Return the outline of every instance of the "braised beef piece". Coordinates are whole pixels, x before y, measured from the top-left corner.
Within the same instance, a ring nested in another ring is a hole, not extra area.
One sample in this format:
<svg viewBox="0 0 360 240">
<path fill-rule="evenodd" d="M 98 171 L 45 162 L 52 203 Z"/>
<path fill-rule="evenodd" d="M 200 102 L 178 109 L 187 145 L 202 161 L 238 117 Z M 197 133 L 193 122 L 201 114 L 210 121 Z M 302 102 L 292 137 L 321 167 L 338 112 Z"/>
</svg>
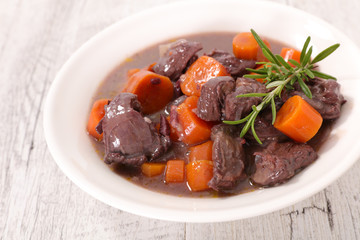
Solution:
<svg viewBox="0 0 360 240">
<path fill-rule="evenodd" d="M 187 64 L 184 70 L 183 71 L 184 74 L 190 66 L 198 59 L 198 55 L 193 55 L 187 63 Z"/>
<path fill-rule="evenodd" d="M 140 112 L 141 106 L 137 99 L 136 95 L 129 93 L 121 93 L 112 100 L 105 108 L 105 115 L 102 122 L 103 137 L 105 148 L 105 156 L 104 160 L 106 164 L 119 163 L 134 166 L 139 166 L 146 161 L 150 161 L 155 159 L 165 152 L 171 143 L 169 136 L 168 126 L 159 126 L 163 135 L 159 134 L 156 130 L 150 119 L 144 118 Z M 161 124 L 166 124 L 163 119 Z"/>
<path fill-rule="evenodd" d="M 95 128 L 95 130 L 98 134 L 102 134 L 103 133 L 102 124 L 103 119 L 101 119 Z"/>
<path fill-rule="evenodd" d="M 201 87 L 201 95 L 198 100 L 196 113 L 198 117 L 206 121 L 219 121 L 223 119 L 224 102 L 226 95 L 234 91 L 235 87 L 235 82 L 233 78 L 228 76 L 222 76 L 211 79 L 207 82 Z"/>
<path fill-rule="evenodd" d="M 173 101 L 168 104 L 165 108 L 165 112 L 170 116 L 169 123 L 170 126 L 175 129 L 179 132 L 182 132 L 182 126 L 179 121 L 178 116 L 177 107 L 185 101 L 187 97 L 186 95 L 182 95 Z"/>
<path fill-rule="evenodd" d="M 247 72 L 246 68 L 254 68 L 256 65 L 256 61 L 252 60 L 245 60 L 236 58 L 235 56 L 225 51 L 215 49 L 205 55 L 212 57 L 222 64 L 227 70 L 229 74 L 231 74 L 234 78 L 241 77 Z"/>
<path fill-rule="evenodd" d="M 156 73 L 169 77 L 172 81 L 176 81 L 180 76 L 183 72 L 186 67 L 189 61 L 192 60 L 195 54 L 202 49 L 201 43 L 184 40 L 179 40 L 169 45 L 169 47 L 163 56 L 162 55 L 155 66 L 154 64 L 153 71 Z"/>
<path fill-rule="evenodd" d="M 160 122 L 159 133 L 163 136 L 168 137 L 166 136 L 170 136 L 170 125 L 166 118 L 162 113 L 160 116 Z"/>
<path fill-rule="evenodd" d="M 260 115 L 255 120 L 254 127 L 255 125 L 255 131 L 258 137 L 263 144 L 266 144 L 271 141 L 276 141 L 281 142 L 288 139 L 288 137 L 278 130 L 272 125 L 272 121 L 267 119 Z M 249 130 L 244 137 L 245 139 L 254 144 L 258 143 L 257 142 L 253 135 L 251 130 Z"/>
<path fill-rule="evenodd" d="M 285 181 L 294 176 L 297 170 L 308 165 L 317 159 L 317 154 L 312 147 L 306 144 L 300 143 L 290 142 L 280 143 L 276 142 L 272 142 L 262 151 L 254 153 L 255 159 L 255 165 L 256 169 L 255 173 L 251 177 L 252 181 L 260 185 L 265 186 L 274 185 Z"/>
<path fill-rule="evenodd" d="M 283 96 L 284 100 L 286 100 L 292 96 L 299 95 L 303 98 L 313 107 L 319 112 L 324 119 L 335 119 L 339 117 L 342 104 L 344 104 L 346 101 L 343 96 L 340 92 L 340 85 L 336 81 L 332 80 L 325 80 L 317 78 L 310 80 L 307 84 L 310 89 L 312 93 L 312 99 L 309 99 L 301 90 L 298 84 L 294 84 L 295 89 L 292 91 L 287 91 Z"/>
<path fill-rule="evenodd" d="M 212 157 L 214 166 L 213 171 L 214 174 L 212 178 L 209 183 L 209 186 L 215 190 L 220 191 L 230 189 L 234 187 L 237 183 L 243 176 L 242 173 L 243 173 L 245 156 L 244 150 L 242 145 L 246 142 L 241 138 L 239 136 L 239 132 L 236 126 L 221 124 L 213 127 L 211 137 L 212 141 L 214 141 L 212 151 Z"/>
<path fill-rule="evenodd" d="M 177 82 L 173 82 L 174 91 L 172 92 L 174 92 L 173 97 L 173 99 L 176 99 L 182 96 L 184 96 L 184 95 L 181 89 L 180 85 L 180 81 L 175 81 Z"/>
<path fill-rule="evenodd" d="M 175 129 L 177 133 L 178 132 L 183 132 L 183 128 L 179 121 L 178 113 L 176 109 L 177 109 L 177 105 L 172 105 L 170 111 L 170 123 L 171 127 Z"/>
<path fill-rule="evenodd" d="M 238 98 L 235 96 L 248 93 L 263 93 L 267 91 L 264 85 L 253 79 L 245 78 L 238 78 L 236 81 L 236 88 L 234 92 L 227 95 L 225 99 L 225 120 L 238 120 L 246 116 L 250 112 L 253 105 L 258 105 L 261 101 L 261 97 L 242 97 Z"/>
<path fill-rule="evenodd" d="M 266 145 L 270 142 L 274 141 L 281 142 L 288 140 L 288 137 L 278 130 L 272 125 L 272 113 L 270 104 L 267 108 L 260 112 L 260 113 L 255 120 L 254 124 L 256 133 L 261 142 Z M 246 140 L 252 143 L 256 144 L 257 142 L 253 135 L 251 130 L 250 129 L 244 137 Z M 280 109 L 284 102 L 279 98 L 275 98 L 276 112 Z"/>
</svg>

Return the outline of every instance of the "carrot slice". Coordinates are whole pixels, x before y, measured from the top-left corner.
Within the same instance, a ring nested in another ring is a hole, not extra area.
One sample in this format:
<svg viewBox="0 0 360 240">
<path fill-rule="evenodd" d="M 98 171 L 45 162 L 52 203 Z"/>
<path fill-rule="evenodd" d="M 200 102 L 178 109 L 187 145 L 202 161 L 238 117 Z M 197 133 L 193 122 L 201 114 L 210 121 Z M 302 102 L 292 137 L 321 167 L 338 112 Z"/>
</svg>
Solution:
<svg viewBox="0 0 360 240">
<path fill-rule="evenodd" d="M 281 56 L 283 57 L 286 62 L 288 62 L 289 59 L 292 59 L 300 63 L 300 60 L 301 52 L 293 48 L 282 48 L 280 55 Z M 289 63 L 292 67 L 296 67 L 293 64 Z"/>
<path fill-rule="evenodd" d="M 216 77 L 221 76 L 229 76 L 229 75 L 225 67 L 213 58 L 208 56 L 202 56 L 195 61 L 189 68 L 186 72 L 180 84 L 181 89 L 183 93 L 189 96 L 200 96 L 201 92 L 201 86 L 209 80 Z"/>
<path fill-rule="evenodd" d="M 211 132 L 212 124 L 201 119 L 196 115 L 193 111 L 197 106 L 198 97 L 192 96 L 186 99 L 182 104 L 180 104 L 176 110 L 179 123 L 181 125 L 180 130 L 177 130 L 177 136 L 179 136 L 179 140 L 189 145 L 196 144 L 206 141 L 210 138 Z"/>
<path fill-rule="evenodd" d="M 317 133 L 321 126 L 323 120 L 321 116 L 314 108 L 298 95 L 295 95 L 287 100 L 277 113 L 275 122 L 273 126 L 289 137 L 298 142 L 304 143 L 311 139 Z"/>
<path fill-rule="evenodd" d="M 184 181 L 185 173 L 185 162 L 182 160 L 168 160 L 166 166 L 165 181 L 169 183 L 174 182 L 182 182 Z"/>
<path fill-rule="evenodd" d="M 169 78 L 155 73 L 153 72 L 141 69 L 131 75 L 124 89 L 123 88 L 123 92 L 128 92 L 136 94 L 138 97 L 138 99 L 142 106 L 142 110 L 144 114 L 150 114 L 158 111 L 165 107 L 171 100 L 173 96 L 173 85 Z"/>
<path fill-rule="evenodd" d="M 190 162 L 200 160 L 212 160 L 212 151 L 213 141 L 210 140 L 206 142 L 192 147 L 190 147 L 189 160 Z"/>
<path fill-rule="evenodd" d="M 258 44 L 251 32 L 241 32 L 236 35 L 233 39 L 232 45 L 233 47 L 233 52 L 235 56 L 236 57 L 240 59 L 254 60 L 261 61 L 267 61 L 267 60 L 263 54 L 261 49 Z M 271 49 L 270 43 L 266 40 L 262 39 L 265 44 Z"/>
<path fill-rule="evenodd" d="M 163 163 L 143 163 L 141 166 L 142 173 L 146 176 L 149 177 L 157 176 L 161 174 L 162 174 L 165 168 L 165 164 Z"/>
<path fill-rule="evenodd" d="M 213 175 L 213 163 L 212 161 L 204 160 L 195 160 L 197 161 L 190 162 L 186 167 L 186 174 L 188 186 L 190 187 L 191 191 L 201 191 L 209 189 L 208 182 L 212 179 Z"/>
<path fill-rule="evenodd" d="M 240 59 L 256 60 L 257 55 L 258 51 L 258 45 L 255 39 L 251 33 L 249 32 L 244 32 L 237 34 L 233 39 L 233 52 L 235 56 L 236 57 Z"/>
<path fill-rule="evenodd" d="M 104 117 L 105 113 L 105 111 L 104 107 L 109 103 L 110 99 L 100 99 L 96 101 L 95 101 L 91 109 L 90 114 L 87 125 L 87 130 L 90 135 L 94 137 L 99 141 L 103 140 L 102 139 L 102 135 L 104 134 L 99 134 L 96 130 L 96 126 L 99 124 L 100 120 Z"/>
</svg>

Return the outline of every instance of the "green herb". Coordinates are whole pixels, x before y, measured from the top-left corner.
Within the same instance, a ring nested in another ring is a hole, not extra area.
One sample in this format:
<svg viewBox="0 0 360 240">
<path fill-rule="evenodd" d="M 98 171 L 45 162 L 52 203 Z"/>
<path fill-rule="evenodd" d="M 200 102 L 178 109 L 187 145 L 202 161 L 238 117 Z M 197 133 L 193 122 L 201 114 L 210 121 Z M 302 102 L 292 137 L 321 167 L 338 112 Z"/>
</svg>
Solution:
<svg viewBox="0 0 360 240">
<path fill-rule="evenodd" d="M 270 104 L 272 112 L 272 124 L 274 124 L 276 117 L 276 113 L 275 98 L 280 97 L 283 90 L 293 89 L 293 85 L 297 82 L 304 93 L 307 97 L 312 98 L 312 94 L 311 91 L 305 82 L 312 78 L 317 77 L 336 80 L 336 78 L 330 75 L 314 70 L 315 66 L 314 64 L 324 59 L 336 50 L 341 44 L 334 44 L 321 52 L 311 61 L 312 47 L 308 48 L 310 41 L 310 37 L 307 38 L 302 49 L 300 57 L 300 63 L 291 59 L 287 62 L 279 55 L 274 55 L 261 39 L 255 31 L 251 28 L 251 32 L 261 48 L 264 55 L 270 62 L 259 62 L 256 64 L 264 64 L 262 69 L 247 69 L 248 71 L 256 73 L 258 75 L 244 75 L 244 77 L 256 79 L 259 78 L 263 78 L 267 89 L 273 89 L 267 93 L 251 93 L 239 95 L 236 97 L 262 97 L 262 101 L 257 106 L 253 105 L 250 114 L 240 120 L 234 121 L 223 121 L 224 123 L 233 125 L 245 123 L 239 137 L 243 137 L 250 128 L 253 135 L 259 144 L 262 144 L 255 131 L 255 120 L 259 113 Z M 288 63 L 295 65 L 293 67 Z"/>
</svg>

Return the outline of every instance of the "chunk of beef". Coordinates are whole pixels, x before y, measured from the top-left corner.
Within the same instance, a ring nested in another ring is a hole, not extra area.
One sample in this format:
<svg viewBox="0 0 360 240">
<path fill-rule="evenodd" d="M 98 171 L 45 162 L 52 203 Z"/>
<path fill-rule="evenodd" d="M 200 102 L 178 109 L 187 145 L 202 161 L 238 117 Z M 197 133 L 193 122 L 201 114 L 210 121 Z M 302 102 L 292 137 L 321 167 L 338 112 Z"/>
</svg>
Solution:
<svg viewBox="0 0 360 240">
<path fill-rule="evenodd" d="M 261 112 L 260 113 L 255 120 L 254 127 L 255 125 L 255 130 L 258 137 L 263 144 L 266 144 L 273 141 L 282 142 L 288 139 L 288 137 L 278 130 L 272 125 L 272 115 L 271 106 L 269 106 Z M 246 135 L 244 136 L 246 140 L 247 140 L 252 143 L 256 143 L 256 141 L 252 133 L 252 131 L 248 131 Z M 278 111 L 284 102 L 279 98 L 275 99 L 276 110 Z"/>
<path fill-rule="evenodd" d="M 233 78 L 228 76 L 222 76 L 211 79 L 202 86 L 201 90 L 201 94 L 198 101 L 196 113 L 198 117 L 206 121 L 218 121 L 222 120 L 223 111 L 224 105 L 225 96 L 234 91 L 235 87 L 235 82 Z"/>
<path fill-rule="evenodd" d="M 255 159 L 255 163 L 256 171 L 251 177 L 254 182 L 260 185 L 266 186 L 269 185 L 274 185 L 285 181 L 294 176 L 297 170 L 308 165 L 317 159 L 317 154 L 312 147 L 306 144 L 301 143 L 289 142 L 283 143 L 271 142 L 263 151 L 254 153 Z"/>
<path fill-rule="evenodd" d="M 262 99 L 259 97 L 244 97 L 238 98 L 235 96 L 248 93 L 263 93 L 267 91 L 264 85 L 255 80 L 247 78 L 238 78 L 236 81 L 236 88 L 234 92 L 226 96 L 225 101 L 225 120 L 238 120 L 244 117 L 251 111 L 251 107 L 260 103 Z"/>
<path fill-rule="evenodd" d="M 181 83 L 178 79 L 178 81 L 174 82 L 173 83 L 174 90 L 173 99 L 176 99 L 184 95 L 181 89 L 180 84 Z"/>
<path fill-rule="evenodd" d="M 212 57 L 222 64 L 227 70 L 229 74 L 231 74 L 234 78 L 241 77 L 247 72 L 246 68 L 255 68 L 256 64 L 256 61 L 252 60 L 247 60 L 239 59 L 234 56 L 226 51 L 215 49 L 205 55 Z"/>
<path fill-rule="evenodd" d="M 213 172 L 214 173 L 213 178 L 209 181 L 209 186 L 217 191 L 226 190 L 233 188 L 236 184 L 242 177 L 242 175 L 244 168 L 245 153 L 243 148 L 244 140 L 239 137 L 239 133 L 236 126 L 226 125 L 221 124 L 213 127 L 212 132 L 211 139 L 214 141 L 212 151 L 212 157 L 214 165 Z"/>
<path fill-rule="evenodd" d="M 273 126 L 271 120 L 266 119 L 262 116 L 258 116 L 255 120 L 254 127 L 255 125 L 255 131 L 258 137 L 263 144 L 265 144 L 271 141 L 275 141 L 280 142 L 285 140 L 289 138 Z M 252 133 L 252 131 L 248 131 L 244 137 L 247 140 L 252 143 L 256 143 L 256 139 L 254 137 Z"/>
<path fill-rule="evenodd" d="M 165 116 L 161 114 L 160 118 L 160 122 L 159 133 L 164 136 L 170 136 L 170 131 L 171 131 L 169 122 L 167 120 Z"/>
<path fill-rule="evenodd" d="M 324 119 L 335 119 L 339 117 L 342 104 L 344 104 L 346 101 L 343 96 L 340 92 L 340 85 L 336 81 L 332 80 L 325 80 L 317 78 L 311 80 L 307 83 L 313 95 L 312 99 L 310 99 L 301 91 L 300 87 L 296 84 L 294 85 L 295 89 L 291 91 L 286 92 L 283 96 L 285 101 L 292 96 L 298 95 L 305 99 L 308 103 L 318 111 Z"/>
<path fill-rule="evenodd" d="M 201 43 L 196 42 L 192 42 L 185 40 L 179 40 L 169 45 L 169 47 L 163 56 L 161 56 L 157 63 L 153 68 L 153 72 L 169 77 L 173 81 L 177 80 L 183 72 L 186 67 L 188 62 L 192 59 L 196 53 L 202 49 Z"/>
<path fill-rule="evenodd" d="M 160 127 L 164 135 L 159 134 L 156 130 L 150 119 L 144 118 L 140 112 L 141 106 L 137 99 L 136 95 L 129 93 L 121 93 L 112 100 L 105 108 L 105 115 L 102 122 L 103 136 L 105 148 L 105 156 L 104 160 L 106 164 L 119 163 L 134 166 L 138 166 L 148 160 L 154 160 L 167 150 L 170 144 L 169 136 L 165 136 L 168 134 L 167 127 Z"/>
</svg>

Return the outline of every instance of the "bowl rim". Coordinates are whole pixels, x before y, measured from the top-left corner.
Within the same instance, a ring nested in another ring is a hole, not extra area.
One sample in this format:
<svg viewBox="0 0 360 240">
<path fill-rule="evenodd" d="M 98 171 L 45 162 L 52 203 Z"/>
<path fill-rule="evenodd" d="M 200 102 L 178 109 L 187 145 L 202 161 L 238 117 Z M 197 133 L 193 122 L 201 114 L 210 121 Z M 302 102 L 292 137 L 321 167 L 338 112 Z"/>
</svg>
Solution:
<svg viewBox="0 0 360 240">
<path fill-rule="evenodd" d="M 183 7 L 189 4 L 216 4 L 220 2 L 216 0 L 207 1 L 200 0 L 196 1 L 188 1 L 172 3 L 167 4 L 148 9 L 123 19 L 107 27 L 84 43 L 69 59 L 60 70 L 52 84 L 47 96 L 44 108 L 44 132 L 47 144 L 51 154 L 57 164 L 67 177 L 82 189 L 95 198 L 113 207 L 139 215 L 147 217 L 173 221 L 192 222 L 216 222 L 236 220 L 260 215 L 272 212 L 291 205 L 297 202 L 301 201 L 318 192 L 326 187 L 342 175 L 346 171 L 357 161 L 360 154 L 360 141 L 353 147 L 352 151 L 345 156 L 343 160 L 345 164 L 339 166 L 328 173 L 328 177 L 320 178 L 310 186 L 310 185 L 294 190 L 292 195 L 288 194 L 254 206 L 244 213 L 239 214 L 239 209 L 232 209 L 208 210 L 204 211 L 191 209 L 187 210 L 181 209 L 172 209 L 158 208 L 150 205 L 148 206 L 124 199 L 118 199 L 110 194 L 94 187 L 90 185 L 73 170 L 70 166 L 65 164 L 61 159 L 68 157 L 57 143 L 56 137 L 53 132 L 54 125 L 50 116 L 51 108 L 57 104 L 55 97 L 65 73 L 77 60 L 77 56 L 82 54 L 92 47 L 95 43 L 115 30 L 120 26 L 159 12 Z M 315 19 L 318 23 L 328 28 L 332 31 L 346 39 L 349 44 L 353 44 L 353 47 L 359 51 L 355 44 L 342 33 L 334 27 L 320 18 L 298 9 L 278 3 L 256 0 L 250 4 L 261 4 L 285 9 L 302 15 L 307 18 Z M 227 0 L 220 3 L 234 4 L 247 3 L 249 1 L 239 1 Z M 157 210 L 157 216 L 153 215 L 154 210 Z M 173 196 L 168 196 L 165 198 L 178 198 Z M 153 193 L 160 197 L 161 193 Z"/>
</svg>

